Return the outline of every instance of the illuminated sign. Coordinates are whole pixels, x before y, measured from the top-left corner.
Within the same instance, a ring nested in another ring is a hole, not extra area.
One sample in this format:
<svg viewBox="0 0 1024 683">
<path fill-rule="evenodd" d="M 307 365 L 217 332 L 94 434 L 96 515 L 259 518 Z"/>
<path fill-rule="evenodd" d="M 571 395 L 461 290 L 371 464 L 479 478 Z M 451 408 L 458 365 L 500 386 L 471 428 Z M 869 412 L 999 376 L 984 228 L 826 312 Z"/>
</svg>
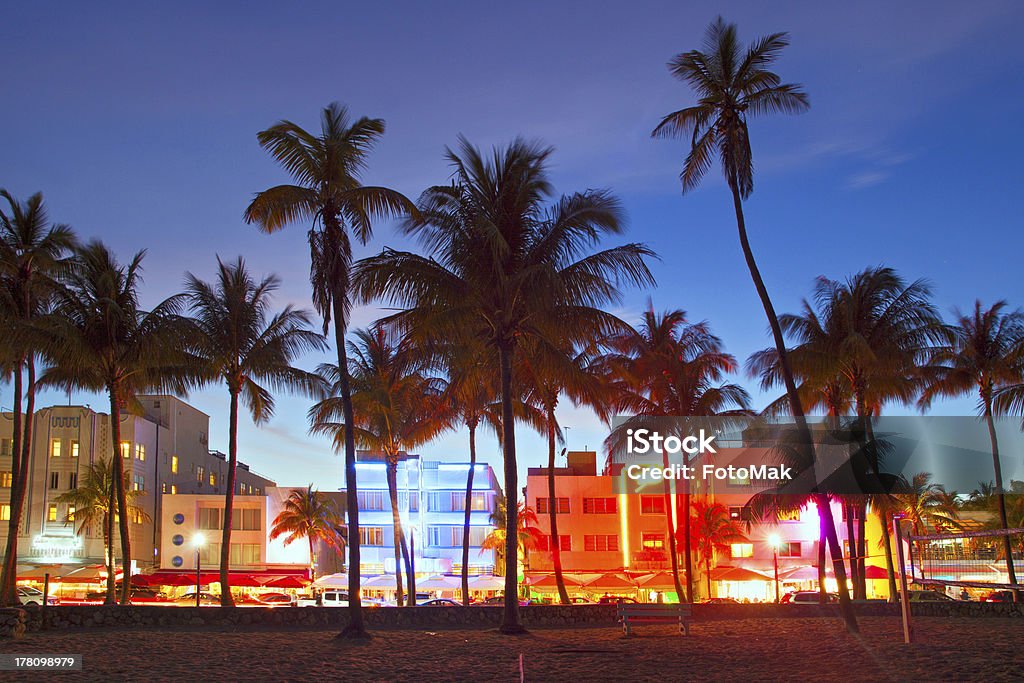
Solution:
<svg viewBox="0 0 1024 683">
<path fill-rule="evenodd" d="M 83 548 L 82 538 L 78 536 L 66 537 L 48 537 L 39 535 L 34 537 L 31 544 L 33 553 L 37 556 L 58 559 L 75 557 L 79 556 Z"/>
</svg>

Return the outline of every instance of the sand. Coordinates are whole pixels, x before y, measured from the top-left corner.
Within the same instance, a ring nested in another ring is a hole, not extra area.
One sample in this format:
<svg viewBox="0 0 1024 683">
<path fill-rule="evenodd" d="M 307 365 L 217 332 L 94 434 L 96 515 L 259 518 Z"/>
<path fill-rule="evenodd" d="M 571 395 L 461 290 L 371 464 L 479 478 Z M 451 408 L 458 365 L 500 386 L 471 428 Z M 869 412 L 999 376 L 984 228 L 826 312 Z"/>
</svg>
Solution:
<svg viewBox="0 0 1024 683">
<path fill-rule="evenodd" d="M 694 624 L 689 637 L 676 636 L 669 626 L 638 627 L 635 637 L 626 638 L 615 628 L 535 629 L 523 636 L 503 636 L 494 631 L 377 631 L 369 642 L 338 641 L 333 630 L 254 630 L 230 632 L 208 628 L 164 630 L 87 630 L 29 634 L 23 640 L 0 644 L 0 651 L 12 653 L 83 653 L 85 666 L 82 672 L 0 674 L 0 680 L 51 680 L 300 681 L 311 680 L 382 681 L 519 681 L 519 657 L 522 653 L 527 681 L 726 681 L 799 680 L 805 681 L 1018 680 L 1024 675 L 1024 619 L 921 618 L 916 621 L 917 643 L 904 646 L 899 619 L 885 617 L 861 618 L 862 636 L 849 636 L 835 620 L 801 619 L 719 621 Z"/>
</svg>

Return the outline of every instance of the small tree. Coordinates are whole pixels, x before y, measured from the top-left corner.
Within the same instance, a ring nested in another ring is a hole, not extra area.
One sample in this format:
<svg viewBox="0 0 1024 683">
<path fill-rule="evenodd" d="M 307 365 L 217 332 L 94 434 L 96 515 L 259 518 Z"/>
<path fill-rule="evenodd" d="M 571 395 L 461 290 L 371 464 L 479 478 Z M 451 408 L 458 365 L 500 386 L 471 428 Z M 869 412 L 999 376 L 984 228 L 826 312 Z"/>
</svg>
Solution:
<svg viewBox="0 0 1024 683">
<path fill-rule="evenodd" d="M 273 521 L 269 537 L 272 541 L 284 535 L 283 545 L 287 546 L 296 541 L 304 539 L 308 542 L 310 557 L 310 578 L 315 581 L 315 544 L 320 543 L 341 553 L 344 549 L 346 542 L 341 532 L 342 519 L 330 500 L 310 485 L 305 489 L 293 490 L 285 502 L 281 511 Z M 350 595 L 350 600 L 358 600 L 358 595 Z"/>
</svg>

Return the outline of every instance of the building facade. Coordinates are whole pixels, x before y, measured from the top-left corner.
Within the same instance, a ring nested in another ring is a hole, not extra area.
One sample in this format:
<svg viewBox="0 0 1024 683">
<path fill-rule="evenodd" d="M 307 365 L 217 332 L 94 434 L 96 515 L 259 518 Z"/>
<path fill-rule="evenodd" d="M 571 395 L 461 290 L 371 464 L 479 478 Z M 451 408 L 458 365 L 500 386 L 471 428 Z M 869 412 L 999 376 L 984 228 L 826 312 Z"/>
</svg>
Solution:
<svg viewBox="0 0 1024 683">
<path fill-rule="evenodd" d="M 34 415 L 26 497 L 19 537 L 19 564 L 103 564 L 104 552 L 101 524 L 89 525 L 78 535 L 73 506 L 57 500 L 82 482 L 91 464 L 111 456 L 110 416 L 85 406 L 54 406 L 38 409 Z M 121 413 L 119 454 L 124 460 L 127 487 L 135 492 L 132 504 L 140 510 L 129 520 L 134 565 L 139 569 L 160 566 L 162 502 L 169 494 L 224 493 L 227 465 L 225 455 L 208 449 L 209 416 L 172 396 L 140 396 L 141 415 Z M 10 512 L 13 418 L 11 413 L 0 414 L 0 542 L 6 542 Z M 240 462 L 237 471 L 238 492 L 243 495 L 261 495 L 273 482 L 250 471 Z"/>
</svg>

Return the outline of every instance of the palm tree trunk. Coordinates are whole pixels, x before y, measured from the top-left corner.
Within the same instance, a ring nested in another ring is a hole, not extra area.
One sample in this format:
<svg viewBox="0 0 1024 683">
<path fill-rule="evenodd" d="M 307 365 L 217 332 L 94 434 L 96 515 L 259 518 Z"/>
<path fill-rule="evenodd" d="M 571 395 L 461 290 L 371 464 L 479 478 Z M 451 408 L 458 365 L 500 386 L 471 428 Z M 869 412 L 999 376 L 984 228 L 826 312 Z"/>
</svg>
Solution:
<svg viewBox="0 0 1024 683">
<path fill-rule="evenodd" d="M 846 527 L 848 539 L 850 579 L 853 589 L 855 598 L 859 576 L 856 552 L 856 546 L 855 523 L 854 517 L 855 511 L 855 504 L 847 501 L 842 504 L 846 519 Z"/>
<path fill-rule="evenodd" d="M 712 598 L 711 566 L 711 561 L 709 557 L 705 557 L 706 584 L 707 582 L 707 592 L 708 600 Z"/>
<path fill-rule="evenodd" d="M 748 239 L 737 179 L 731 178 L 729 183 L 732 194 L 740 242 L 746 263 L 769 322 L 779 359 L 779 363 L 792 413 L 797 424 L 798 436 L 813 453 L 813 442 L 806 421 L 788 357 L 783 334 L 775 311 L 753 255 Z M 818 511 L 825 525 L 826 536 L 831 548 L 831 554 L 837 581 L 840 587 L 840 608 L 848 631 L 852 633 L 859 632 L 856 617 L 851 605 L 849 594 L 845 592 L 846 578 L 842 560 L 842 549 L 838 544 L 838 538 L 827 496 L 816 492 L 815 497 Z"/>
<path fill-rule="evenodd" d="M 311 582 L 315 582 L 316 578 L 315 572 L 316 568 L 315 544 L 314 539 L 311 535 L 307 535 L 307 539 L 309 547 L 310 559 L 310 578 Z"/>
<path fill-rule="evenodd" d="M 889 522 L 888 515 L 881 507 L 878 512 L 882 529 L 882 539 L 888 575 L 889 602 L 895 602 L 897 592 L 896 579 L 891 540 L 888 528 Z"/>
<path fill-rule="evenodd" d="M 819 523 L 819 537 L 817 554 L 818 566 L 818 582 L 819 604 L 824 605 L 828 601 L 826 584 L 827 578 L 826 552 L 827 542 L 823 519 Z"/>
<path fill-rule="evenodd" d="M 235 492 L 237 454 L 237 435 L 239 392 L 235 387 L 230 387 L 229 438 L 229 457 L 225 496 L 224 521 L 222 534 L 220 564 L 221 607 L 233 607 L 234 603 L 230 590 L 230 574 L 229 570 L 230 556 L 230 546 L 233 516 L 233 503 Z"/>
<path fill-rule="evenodd" d="M 684 488 L 682 509 L 684 530 L 684 566 L 686 577 L 686 592 L 689 603 L 695 601 L 694 590 L 692 556 L 692 537 L 690 508 L 691 504 L 691 497 L 689 480 L 685 478 L 682 482 Z M 689 465 L 689 456 L 683 453 L 683 463 L 684 467 Z M 676 480 L 677 485 L 680 480 Z"/>
<path fill-rule="evenodd" d="M 505 587 L 503 620 L 499 630 L 506 634 L 516 634 L 526 632 L 520 621 L 518 595 L 518 476 L 516 460 L 513 403 L 513 386 L 512 365 L 515 343 L 511 340 L 500 340 L 498 344 L 502 411 L 502 438 L 505 493 L 506 497 Z"/>
<path fill-rule="evenodd" d="M 358 496 L 354 431 L 354 421 L 345 342 L 345 330 L 347 325 L 343 297 L 347 294 L 335 292 L 332 303 L 334 320 L 335 341 L 337 349 L 338 361 L 339 390 L 342 406 L 344 425 L 346 506 L 348 518 L 349 584 L 349 623 L 340 633 L 341 637 L 364 638 L 370 637 L 365 628 L 361 604 L 360 567 L 360 550 Z"/>
<path fill-rule="evenodd" d="M 548 505 L 549 509 L 550 540 L 557 588 L 561 604 L 569 605 L 570 601 L 564 581 L 562 570 L 561 553 L 557 522 L 557 503 L 555 483 L 555 418 L 553 405 L 549 405 L 547 410 L 548 464 L 547 480 L 549 499 Z"/>
<path fill-rule="evenodd" d="M 991 394 L 984 394 L 985 416 L 988 428 L 992 450 L 995 481 L 994 482 L 1001 528 L 1005 530 L 1009 528 L 1001 468 L 998 442 L 991 405 Z M 1006 566 L 1010 585 L 1017 585 L 1017 581 L 1012 553 L 1012 546 L 1009 535 L 1003 535 L 1004 552 L 1006 556 Z M 1019 591 L 1014 591 L 1014 602 L 1020 602 L 1020 595 Z"/>
<path fill-rule="evenodd" d="M 466 497 L 467 503 L 464 513 L 464 520 L 461 575 L 462 599 L 464 606 L 469 604 L 468 568 L 469 560 L 471 514 L 471 507 L 470 502 L 473 490 L 476 459 L 476 446 L 475 441 L 476 421 L 474 417 L 466 422 L 469 432 L 470 464 L 467 479 Z"/>
<path fill-rule="evenodd" d="M 407 544 L 407 538 L 403 528 L 400 538 L 400 545 L 406 574 L 407 586 L 407 606 L 412 607 L 416 607 L 416 579 L 410 549 Z"/>
<path fill-rule="evenodd" d="M 108 492 L 107 511 L 104 521 L 104 531 L 108 552 L 108 564 L 107 593 L 104 601 L 105 605 L 117 605 L 116 586 L 116 573 L 115 554 L 113 546 L 114 532 L 114 523 L 116 507 L 116 494 L 114 484 L 114 463 L 112 458 L 110 484 Z M 120 456 L 115 454 L 115 458 Z"/>
<path fill-rule="evenodd" d="M 131 588 L 131 547 L 128 512 L 124 476 L 124 458 L 121 452 L 120 411 L 120 388 L 116 382 L 110 384 L 109 390 L 111 411 L 110 415 L 111 427 L 111 437 L 113 445 L 113 463 L 114 485 L 123 570 L 121 597 L 121 604 L 126 605 L 130 603 Z"/>
<path fill-rule="evenodd" d="M 403 578 L 401 565 L 402 559 L 402 527 L 400 515 L 398 508 L 397 483 L 397 462 L 394 455 L 387 453 L 386 476 L 393 521 L 393 540 L 395 559 L 396 605 L 401 606 L 404 600 Z"/>
<path fill-rule="evenodd" d="M 18 358 L 13 373 L 14 396 L 12 446 L 11 450 L 12 470 L 11 510 L 8 525 L 8 533 L 1 580 L 0 581 L 0 605 L 21 607 L 16 591 L 18 539 L 23 505 L 19 501 L 23 500 L 23 488 L 21 484 L 21 462 L 19 456 L 21 452 L 22 426 L 22 415 L 21 410 L 23 386 L 22 372 L 23 358 Z"/>
<path fill-rule="evenodd" d="M 690 602 L 690 597 L 684 592 L 679 575 L 678 557 L 675 531 L 676 527 L 671 504 L 672 498 L 668 481 L 663 479 L 662 484 L 665 488 L 663 496 L 666 520 L 669 551 L 674 585 L 676 590 L 677 598 L 680 602 Z M 669 465 L 667 452 L 663 451 L 663 466 L 667 469 Z"/>
</svg>

